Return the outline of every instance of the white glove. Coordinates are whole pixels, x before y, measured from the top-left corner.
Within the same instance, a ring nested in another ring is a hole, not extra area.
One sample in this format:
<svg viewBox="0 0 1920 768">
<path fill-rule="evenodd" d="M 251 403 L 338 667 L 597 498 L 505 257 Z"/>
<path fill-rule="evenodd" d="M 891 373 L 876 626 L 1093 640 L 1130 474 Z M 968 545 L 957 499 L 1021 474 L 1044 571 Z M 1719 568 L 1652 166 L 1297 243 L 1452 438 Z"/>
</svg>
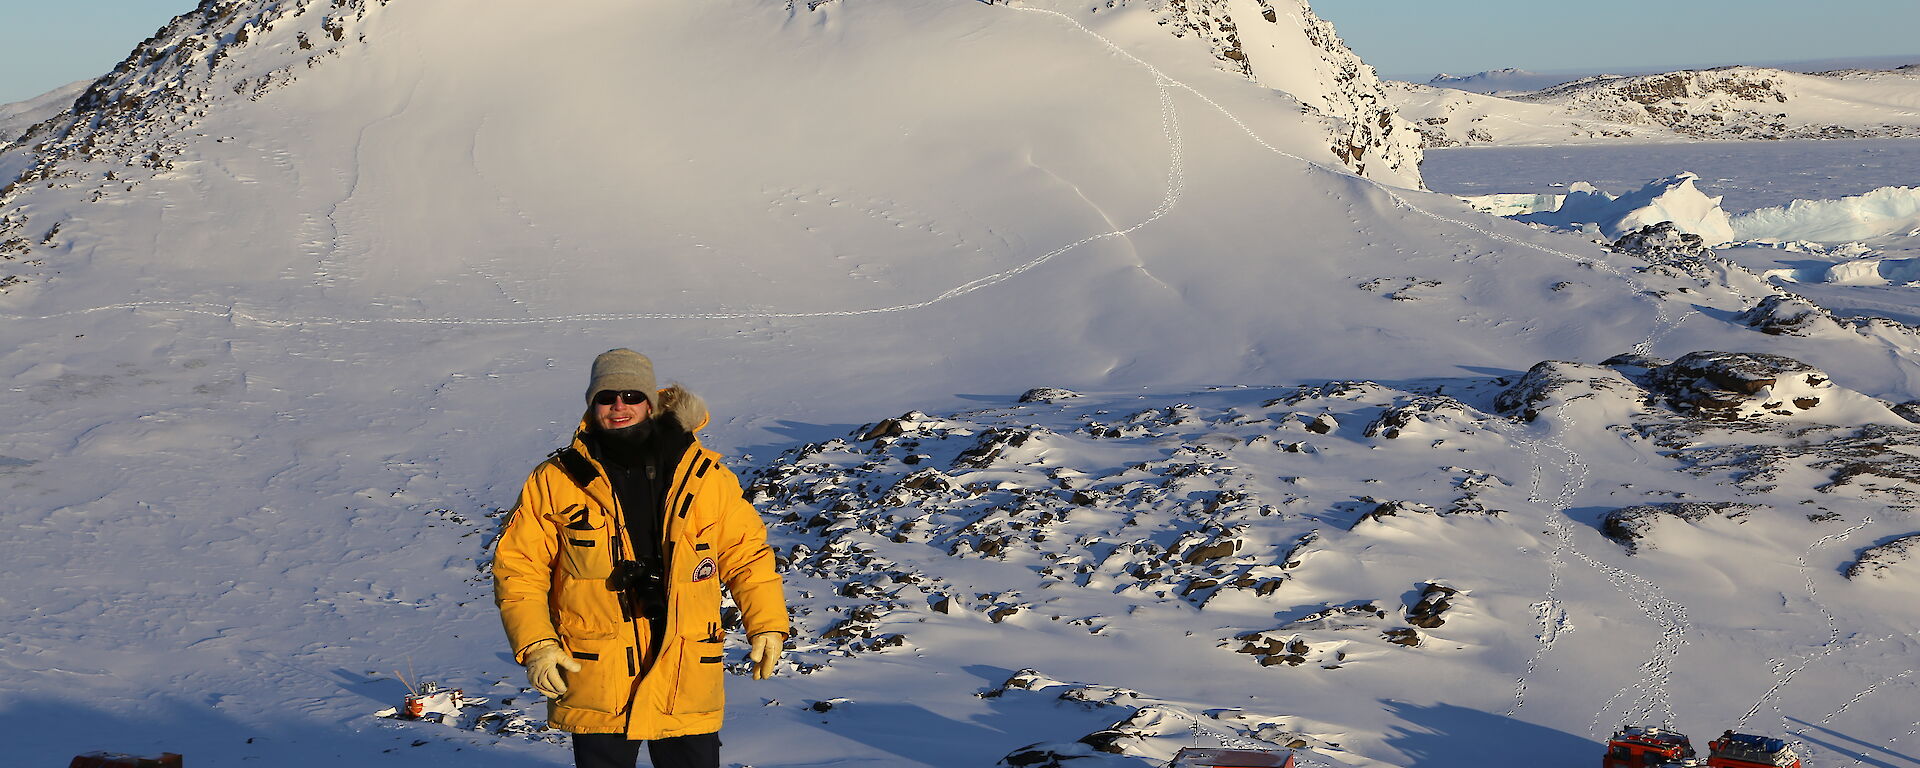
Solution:
<svg viewBox="0 0 1920 768">
<path fill-rule="evenodd" d="M 551 699 L 557 699 L 567 693 L 568 687 L 559 669 L 563 668 L 569 672 L 579 672 L 582 666 L 567 654 L 556 641 L 548 640 L 536 644 L 527 652 L 525 665 L 529 681 L 536 690 Z"/>
<path fill-rule="evenodd" d="M 763 632 L 750 637 L 751 648 L 749 658 L 754 664 L 753 679 L 762 680 L 771 677 L 784 651 L 785 634 L 778 632 Z"/>
</svg>

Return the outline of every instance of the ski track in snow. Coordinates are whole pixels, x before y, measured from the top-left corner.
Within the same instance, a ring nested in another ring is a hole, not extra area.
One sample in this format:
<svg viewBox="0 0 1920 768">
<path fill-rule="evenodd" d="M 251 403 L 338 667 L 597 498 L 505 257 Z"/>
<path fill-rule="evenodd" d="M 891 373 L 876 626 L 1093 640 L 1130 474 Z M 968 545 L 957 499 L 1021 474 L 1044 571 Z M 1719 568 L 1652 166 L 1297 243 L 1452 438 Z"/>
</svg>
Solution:
<svg viewBox="0 0 1920 768">
<path fill-rule="evenodd" d="M 753 311 L 723 311 L 680 313 L 590 313 L 528 317 L 416 317 L 350 318 L 329 316 L 289 317 L 244 310 L 238 306 L 188 301 L 127 302 L 38 316 L 8 315 L 13 320 L 47 320 L 106 311 L 154 309 L 227 318 L 275 328 L 322 324 L 355 325 L 388 324 L 510 326 L 596 322 L 771 319 L 814 319 L 882 314 L 918 310 L 1003 283 L 1083 246 L 1133 233 L 1161 219 L 1176 209 L 1185 190 L 1184 144 L 1172 91 L 1177 88 L 1191 94 L 1238 127 L 1253 142 L 1269 152 L 1330 175 L 1357 180 L 1379 190 L 1395 207 L 1505 243 L 1557 256 L 1623 279 L 1638 289 L 1642 286 L 1629 275 L 1607 263 L 1493 231 L 1473 222 L 1449 217 L 1417 206 L 1388 185 L 1290 153 L 1267 142 L 1241 118 L 1194 87 L 1176 79 L 1065 13 L 1041 8 L 1002 6 L 1014 11 L 1045 15 L 1060 19 L 1153 76 L 1162 110 L 1163 131 L 1170 146 L 1167 191 L 1158 207 L 1133 225 L 1087 237 L 1057 248 L 1016 267 L 969 281 L 923 301 L 871 308 L 801 312 Z M 1654 308 L 1655 328 L 1633 350 L 1644 353 L 1698 310 L 1672 317 L 1662 300 L 1640 293 Z"/>
</svg>

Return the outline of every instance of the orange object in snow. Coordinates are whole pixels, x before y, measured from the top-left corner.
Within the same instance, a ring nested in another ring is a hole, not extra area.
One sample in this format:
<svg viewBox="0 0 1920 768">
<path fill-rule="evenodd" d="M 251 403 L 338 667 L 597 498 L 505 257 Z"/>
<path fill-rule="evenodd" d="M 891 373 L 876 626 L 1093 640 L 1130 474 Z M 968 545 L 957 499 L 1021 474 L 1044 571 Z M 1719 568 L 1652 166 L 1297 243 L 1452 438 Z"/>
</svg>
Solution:
<svg viewBox="0 0 1920 768">
<path fill-rule="evenodd" d="M 1295 768 L 1295 761 L 1292 753 L 1260 750 L 1199 748 L 1182 748 L 1171 761 L 1169 768 Z"/>
<path fill-rule="evenodd" d="M 74 757 L 68 768 L 182 768 L 183 756 L 176 753 L 163 753 L 159 758 L 149 758 L 119 753 L 93 752 Z"/>
<path fill-rule="evenodd" d="M 1686 735 L 1659 728 L 1629 727 L 1615 733 L 1609 741 L 1607 752 L 1603 760 L 1603 768 L 1655 768 L 1661 766 L 1697 765 L 1696 755 Z"/>
</svg>

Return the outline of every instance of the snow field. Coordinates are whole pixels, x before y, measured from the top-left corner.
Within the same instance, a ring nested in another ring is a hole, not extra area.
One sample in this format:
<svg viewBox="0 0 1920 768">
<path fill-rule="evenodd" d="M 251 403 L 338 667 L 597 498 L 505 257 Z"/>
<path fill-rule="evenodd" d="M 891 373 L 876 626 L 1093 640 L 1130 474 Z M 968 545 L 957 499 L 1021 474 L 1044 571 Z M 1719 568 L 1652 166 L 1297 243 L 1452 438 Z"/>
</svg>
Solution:
<svg viewBox="0 0 1920 768">
<path fill-rule="evenodd" d="M 1169 41 L 1146 13 L 1052 16 L 1033 6 L 838 3 L 812 16 L 738 1 L 498 18 L 394 5 L 372 20 L 361 66 L 313 68 L 290 90 L 207 117 L 202 141 L 176 169 L 96 207 L 72 201 L 68 243 L 49 283 L 9 297 L 0 468 L 21 534 L 0 544 L 29 596 L 0 609 L 23 653 L 6 656 L 22 755 L 54 759 L 104 721 L 128 749 L 183 746 L 212 761 L 564 763 L 557 744 L 370 720 L 402 692 L 391 671 L 409 667 L 514 708 L 534 705 L 502 648 L 480 569 L 494 525 L 528 468 L 572 429 L 583 363 L 610 345 L 635 345 L 716 404 L 711 443 L 738 451 L 743 475 L 792 444 L 823 444 L 883 415 L 926 408 L 950 438 L 913 465 L 909 448 L 831 447 L 832 467 L 890 485 L 921 467 L 945 471 L 989 426 L 1051 429 L 928 500 L 828 512 L 833 498 L 788 502 L 783 547 L 838 537 L 867 560 L 794 571 L 795 605 L 810 612 L 789 676 L 765 684 L 733 680 L 727 761 L 753 765 L 988 764 L 1026 744 L 1069 741 L 1135 715 L 1116 687 L 1149 705 L 1127 765 L 1188 745 L 1308 742 L 1309 765 L 1485 764 L 1470 734 L 1493 734 L 1537 759 L 1589 756 L 1613 718 L 1670 715 L 1707 732 L 1759 701 L 1889 743 L 1906 730 L 1900 639 L 1838 649 L 1777 680 L 1778 647 L 1830 648 L 1833 619 L 1874 638 L 1911 630 L 1910 608 L 1806 564 L 1806 551 L 1749 567 L 1675 526 L 1680 544 L 1629 557 L 1591 532 L 1596 506 L 1671 492 L 1720 497 L 1725 480 L 1679 476 L 1658 452 L 1581 418 L 1546 434 L 1490 417 L 1488 381 L 1546 359 L 1799 343 L 1845 386 L 1888 398 L 1920 392 L 1890 353 L 1901 339 L 1779 340 L 1719 320 L 1752 304 L 1753 287 L 1653 272 L 1580 241 L 1477 217 L 1441 198 L 1386 188 L 1301 161 L 1321 148 L 1286 97 L 1248 87 Z M 1389 642 L 1424 583 L 1463 588 L 1425 648 Z M 1835 601 L 1780 610 L 1773 594 L 1738 595 L 1722 610 L 1695 598 L 1738 577 Z M 1028 666 L 1102 701 L 1060 700 L 1051 690 L 977 698 Z M 1809 491 L 1824 474 L 1800 466 L 1805 493 L 1863 521 L 1888 490 Z M 569 42 L 541 64 L 578 79 L 550 94 L 551 74 L 495 52 L 517 39 Z M 1303 662 L 1264 665 L 1234 637 L 1307 638 Z M 1042 382 L 1097 393 L 1056 413 L 1006 401 Z M 1784 514 L 1732 530 L 1762 541 L 1826 530 Z M 1365 435 L 1366 424 L 1396 405 L 1418 414 L 1399 438 Z M 1387 382 L 1352 396 L 1269 385 L 1362 379 Z M 1014 527 L 1042 509 L 1073 508 L 1043 542 Z M 1466 391 L 1467 407 L 1420 411 L 1426 383 Z M 1064 494 L 1077 477 L 1122 494 L 1089 507 Z M 1289 628 L 1313 613 L 1370 601 L 1387 616 L 1334 615 Z M 553 118 L 598 95 L 606 124 Z M 1907 532 L 1911 517 L 1875 518 L 1860 540 Z M 1239 552 L 1187 563 L 1238 525 Z M 885 610 L 836 639 L 824 635 L 868 604 Z M 865 107 L 874 91 L 912 96 L 896 113 Z M 880 83 L 858 78 L 876 56 L 901 65 Z M 972 548 L 989 529 L 1010 537 L 997 557 Z M 1324 537 L 1288 569 L 1283 558 L 1310 531 Z M 1468 495 L 1505 514 L 1448 513 Z M 1108 423 L 1121 437 L 1080 437 L 1083 419 Z M 1773 617 L 1766 639 L 1743 637 L 1755 615 Z M 596 76 L 613 40 L 627 59 Z M 773 127 L 745 103 L 794 120 Z M 741 93 L 713 85 L 767 78 Z"/>
</svg>

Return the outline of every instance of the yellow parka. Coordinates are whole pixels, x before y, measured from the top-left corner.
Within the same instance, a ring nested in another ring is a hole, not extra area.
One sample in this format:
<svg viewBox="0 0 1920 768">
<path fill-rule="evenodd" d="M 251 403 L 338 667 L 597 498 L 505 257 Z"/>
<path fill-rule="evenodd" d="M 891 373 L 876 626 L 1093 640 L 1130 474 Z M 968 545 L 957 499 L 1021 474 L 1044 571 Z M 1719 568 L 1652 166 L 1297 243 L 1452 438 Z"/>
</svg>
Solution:
<svg viewBox="0 0 1920 768">
<path fill-rule="evenodd" d="M 566 674 L 567 694 L 549 704 L 549 723 L 573 733 L 624 733 L 629 740 L 646 740 L 719 731 L 724 700 L 720 588 L 723 583 L 738 605 L 747 635 L 771 632 L 790 633 L 782 585 L 759 513 L 745 500 L 737 477 L 720 463 L 720 456 L 693 440 L 663 488 L 667 506 L 661 549 L 668 568 L 668 606 L 662 647 L 653 649 L 647 618 L 623 619 L 620 597 L 609 585 L 616 550 L 633 553 L 623 512 L 602 467 L 590 457 L 582 439 L 585 421 L 570 447 L 581 459 L 557 455 L 536 467 L 527 480 L 499 542 L 493 568 L 497 604 L 516 660 L 525 664 L 528 647 L 555 638 L 582 669 Z M 704 402 L 682 389 L 673 386 L 658 393 L 660 428 L 694 432 L 708 422 Z"/>
</svg>

